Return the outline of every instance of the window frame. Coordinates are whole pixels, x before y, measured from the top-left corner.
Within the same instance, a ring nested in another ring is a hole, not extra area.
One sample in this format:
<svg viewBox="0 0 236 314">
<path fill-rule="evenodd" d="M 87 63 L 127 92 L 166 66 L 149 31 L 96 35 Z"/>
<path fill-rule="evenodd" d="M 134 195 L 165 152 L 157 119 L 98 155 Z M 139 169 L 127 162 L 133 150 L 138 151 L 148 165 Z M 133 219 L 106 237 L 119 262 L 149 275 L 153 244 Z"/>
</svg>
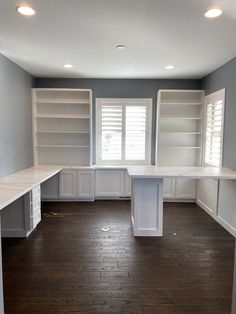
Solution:
<svg viewBox="0 0 236 314">
<path fill-rule="evenodd" d="M 217 91 L 206 96 L 205 95 L 204 106 L 204 119 L 203 138 L 203 158 L 202 162 L 203 166 L 208 167 L 213 167 L 218 168 L 222 167 L 223 159 L 224 136 L 224 126 L 225 106 L 225 88 L 222 89 Z M 221 137 L 221 141 L 220 158 L 220 162 L 219 166 L 212 165 L 205 162 L 206 152 L 206 139 L 207 119 L 207 104 L 210 102 L 214 104 L 221 99 L 222 101 L 222 118 Z"/>
<path fill-rule="evenodd" d="M 151 165 L 151 151 L 152 129 L 152 98 L 96 98 L 96 164 L 99 165 Z M 102 137 L 101 136 L 101 123 L 100 125 L 101 117 L 101 111 L 102 105 L 107 105 L 111 106 L 116 105 L 122 106 L 122 138 L 121 153 L 122 157 L 121 160 L 102 160 L 101 157 L 102 148 L 101 141 Z M 126 106 L 133 106 L 146 106 L 146 127 L 145 156 L 145 160 L 125 160 L 125 131 L 126 115 L 124 114 Z"/>
</svg>

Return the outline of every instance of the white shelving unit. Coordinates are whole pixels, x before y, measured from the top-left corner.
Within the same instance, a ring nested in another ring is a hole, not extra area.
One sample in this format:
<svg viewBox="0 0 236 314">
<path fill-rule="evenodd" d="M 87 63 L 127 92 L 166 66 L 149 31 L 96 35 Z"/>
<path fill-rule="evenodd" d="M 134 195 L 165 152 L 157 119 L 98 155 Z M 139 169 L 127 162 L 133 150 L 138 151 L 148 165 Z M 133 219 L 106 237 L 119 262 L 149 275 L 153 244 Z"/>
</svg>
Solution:
<svg viewBox="0 0 236 314">
<path fill-rule="evenodd" d="M 202 146 L 203 112 L 204 95 L 204 91 L 200 90 L 159 90 L 158 94 L 157 113 L 156 159 L 156 164 L 159 166 L 201 166 Z M 190 199 L 194 198 L 195 189 L 196 183 L 190 180 L 184 183 L 177 180 L 167 179 L 164 185 L 164 191 L 166 189 L 166 197 L 174 199 L 189 198 Z M 187 187 L 190 191 L 184 191 Z M 192 191 L 189 187 L 192 186 Z"/>
<path fill-rule="evenodd" d="M 204 91 L 198 90 L 160 90 L 158 94 L 157 134 L 157 142 L 156 163 L 160 166 L 197 166 L 201 164 L 202 129 L 203 109 Z"/>
<path fill-rule="evenodd" d="M 32 93 L 33 105 L 33 133 L 34 155 L 34 165 L 54 164 L 67 165 L 90 166 L 92 153 L 92 121 L 91 117 L 92 113 L 92 95 L 91 90 L 87 89 L 33 89 Z"/>
</svg>

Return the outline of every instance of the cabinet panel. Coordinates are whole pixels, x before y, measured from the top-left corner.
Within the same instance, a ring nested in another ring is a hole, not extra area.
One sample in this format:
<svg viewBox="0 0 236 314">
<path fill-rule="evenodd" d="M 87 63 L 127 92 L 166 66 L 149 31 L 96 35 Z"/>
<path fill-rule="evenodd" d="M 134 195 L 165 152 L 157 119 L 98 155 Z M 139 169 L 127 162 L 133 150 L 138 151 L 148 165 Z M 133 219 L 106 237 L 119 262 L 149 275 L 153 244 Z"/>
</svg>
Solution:
<svg viewBox="0 0 236 314">
<path fill-rule="evenodd" d="M 217 210 L 218 187 L 218 180 L 208 179 L 204 179 L 202 180 L 198 180 L 197 183 L 197 200 L 198 204 L 210 213 L 216 214 Z"/>
<path fill-rule="evenodd" d="M 60 173 L 59 196 L 63 198 L 75 198 L 76 196 L 76 171 L 72 170 L 65 170 Z"/>
<path fill-rule="evenodd" d="M 96 170 L 95 179 L 95 196 L 103 196 L 107 197 L 118 196 L 123 196 L 124 194 L 124 170 Z"/>
<path fill-rule="evenodd" d="M 179 199 L 195 199 L 196 197 L 196 180 L 194 179 L 186 179 L 180 178 L 182 179 L 176 179 L 176 198 Z"/>
<path fill-rule="evenodd" d="M 94 197 L 94 172 L 92 171 L 77 171 L 77 197 L 81 198 L 90 199 Z"/>
<path fill-rule="evenodd" d="M 163 180 L 163 197 L 167 199 L 174 199 L 175 197 L 175 179 L 169 178 Z"/>
<path fill-rule="evenodd" d="M 125 176 L 124 187 L 124 196 L 126 196 L 130 197 L 132 192 L 131 182 L 131 178 L 129 176 L 127 171 L 125 171 L 125 175 L 123 176 Z"/>
<path fill-rule="evenodd" d="M 236 199 L 236 180 L 220 180 L 219 191 L 218 215 L 218 219 L 221 224 L 235 237 L 236 237 L 236 213 L 235 209 Z"/>
</svg>

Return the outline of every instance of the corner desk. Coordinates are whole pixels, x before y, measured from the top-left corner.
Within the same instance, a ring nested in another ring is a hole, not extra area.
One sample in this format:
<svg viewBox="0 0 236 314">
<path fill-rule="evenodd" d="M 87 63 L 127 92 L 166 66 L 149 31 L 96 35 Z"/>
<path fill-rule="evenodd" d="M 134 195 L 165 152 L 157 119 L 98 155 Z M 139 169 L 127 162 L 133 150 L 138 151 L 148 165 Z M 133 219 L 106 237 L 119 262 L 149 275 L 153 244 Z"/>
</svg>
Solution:
<svg viewBox="0 0 236 314">
<path fill-rule="evenodd" d="M 132 180 L 131 215 L 134 236 L 163 236 L 163 179 L 167 178 L 213 179 L 236 180 L 236 171 L 228 168 L 221 168 L 181 167 L 131 166 L 127 166 L 127 171 Z M 37 203 L 40 202 L 40 184 L 59 173 L 64 168 L 57 166 L 38 166 L 25 169 L 14 174 L 0 179 L 0 211 L 24 195 L 28 196 L 26 200 L 29 211 L 28 213 L 30 217 L 29 224 L 29 233 L 35 226 L 40 219 L 37 215 L 40 215 Z M 3 290 L 2 277 L 2 259 L 1 242 L 0 245 L 0 314 L 4 314 Z M 236 314 L 236 270 L 234 276 L 233 300 L 232 305 L 232 314 Z M 37 214 L 35 219 L 35 211 Z"/>
</svg>

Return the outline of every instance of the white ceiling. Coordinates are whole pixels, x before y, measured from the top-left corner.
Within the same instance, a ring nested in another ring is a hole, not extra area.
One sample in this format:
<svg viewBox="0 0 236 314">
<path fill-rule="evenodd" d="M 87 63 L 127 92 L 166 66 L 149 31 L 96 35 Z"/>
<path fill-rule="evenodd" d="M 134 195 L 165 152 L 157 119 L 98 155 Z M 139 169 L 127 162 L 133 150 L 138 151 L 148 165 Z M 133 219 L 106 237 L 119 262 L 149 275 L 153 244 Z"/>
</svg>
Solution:
<svg viewBox="0 0 236 314">
<path fill-rule="evenodd" d="M 0 52 L 37 77 L 78 77 L 101 78 L 200 78 L 236 56 L 236 0 L 66 0 L 42 0 L 24 1 L 32 6 L 38 13 L 33 17 L 26 17 L 19 15 L 16 11 L 16 6 L 22 2 L 11 0 L 0 0 Z M 217 19 L 205 19 L 204 12 L 211 7 L 220 7 L 223 11 L 223 15 Z M 63 63 L 72 63 L 75 67 L 69 70 L 63 69 Z M 126 44 L 128 49 L 122 50 L 114 49 L 117 44 Z M 176 68 L 170 72 L 163 68 L 168 64 L 174 64 Z"/>
</svg>

